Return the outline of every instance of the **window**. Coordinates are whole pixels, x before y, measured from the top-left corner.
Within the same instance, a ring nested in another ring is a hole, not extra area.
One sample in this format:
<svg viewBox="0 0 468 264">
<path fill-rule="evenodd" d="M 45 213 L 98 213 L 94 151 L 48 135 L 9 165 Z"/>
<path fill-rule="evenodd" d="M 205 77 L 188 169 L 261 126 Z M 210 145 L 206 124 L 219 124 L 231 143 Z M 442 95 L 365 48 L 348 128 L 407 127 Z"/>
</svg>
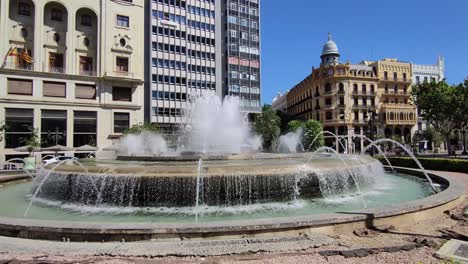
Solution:
<svg viewBox="0 0 468 264">
<path fill-rule="evenodd" d="M 416 76 L 416 84 L 420 84 L 420 76 Z"/>
<path fill-rule="evenodd" d="M 63 22 L 63 11 L 60 9 L 56 8 L 52 8 L 51 11 L 51 20 L 61 22 Z"/>
<path fill-rule="evenodd" d="M 96 99 L 96 86 L 94 85 L 80 84 L 76 84 L 75 87 L 75 98 L 80 99 Z"/>
<path fill-rule="evenodd" d="M 44 81 L 43 84 L 43 96 L 50 97 L 60 97 L 65 98 L 66 96 L 66 85 L 65 83 L 57 82 L 48 82 Z"/>
<path fill-rule="evenodd" d="M 231 37 L 236 38 L 237 36 L 237 31 L 235 30 L 230 30 L 230 33 Z"/>
<path fill-rule="evenodd" d="M 55 33 L 54 32 L 53 38 L 56 43 L 59 43 L 61 38 L 60 35 L 61 34 Z"/>
<path fill-rule="evenodd" d="M 327 106 L 331 106 L 332 104 L 332 99 L 331 98 L 327 98 L 325 102 L 326 107 Z"/>
<path fill-rule="evenodd" d="M 33 129 L 34 115 L 34 111 L 31 109 L 5 108 L 5 123 L 6 127 L 5 134 L 5 148 L 16 148 L 25 145 L 25 141 L 29 138 Z"/>
<path fill-rule="evenodd" d="M 87 111 L 74 111 L 74 120 L 73 147 L 80 147 L 86 145 L 96 146 L 97 134 L 97 112 Z"/>
<path fill-rule="evenodd" d="M 117 26 L 123 27 L 127 27 L 128 29 L 129 25 L 129 17 L 127 16 L 117 15 Z"/>
<path fill-rule="evenodd" d="M 92 18 L 91 16 L 87 14 L 83 14 L 82 16 L 81 14 L 81 25 L 84 26 L 88 26 L 88 27 L 92 26 Z"/>
<path fill-rule="evenodd" d="M 18 5 L 18 15 L 27 16 L 31 16 L 31 5 L 27 3 L 21 2 Z"/>
<path fill-rule="evenodd" d="M 124 101 L 131 102 L 132 100 L 132 90 L 131 88 L 123 87 L 113 87 L 113 90 L 112 95 L 113 101 Z"/>
<path fill-rule="evenodd" d="M 129 70 L 129 66 L 128 68 L 129 63 L 128 58 L 121 57 L 117 57 L 116 62 L 116 71 L 119 72 L 128 72 Z"/>
<path fill-rule="evenodd" d="M 58 144 L 61 145 L 66 146 L 67 128 L 67 111 L 53 110 L 42 110 L 41 117 L 42 115 L 41 122 L 41 147 L 48 147 L 53 146 Z"/>
<path fill-rule="evenodd" d="M 60 72 L 60 73 L 64 72 L 64 59 L 63 54 L 55 53 L 49 53 L 49 71 L 52 72 Z"/>
<path fill-rule="evenodd" d="M 397 80 L 397 72 L 394 72 L 393 75 L 393 79 L 396 80 Z"/>
<path fill-rule="evenodd" d="M 355 111 L 354 114 L 354 120 L 357 120 L 355 121 L 359 120 L 359 111 Z"/>
<path fill-rule="evenodd" d="M 80 74 L 83 75 L 93 75 L 93 61 L 91 57 L 80 56 L 79 60 L 80 66 L 79 65 Z"/>
<path fill-rule="evenodd" d="M 130 118 L 129 113 L 114 113 L 114 133 L 122 133 L 127 129 L 130 127 Z"/>
<path fill-rule="evenodd" d="M 333 113 L 331 112 L 326 112 L 326 120 L 332 120 L 333 118 Z"/>
<path fill-rule="evenodd" d="M 21 95 L 33 95 L 33 84 L 32 80 L 16 79 L 8 78 L 7 80 L 8 94 Z"/>
</svg>

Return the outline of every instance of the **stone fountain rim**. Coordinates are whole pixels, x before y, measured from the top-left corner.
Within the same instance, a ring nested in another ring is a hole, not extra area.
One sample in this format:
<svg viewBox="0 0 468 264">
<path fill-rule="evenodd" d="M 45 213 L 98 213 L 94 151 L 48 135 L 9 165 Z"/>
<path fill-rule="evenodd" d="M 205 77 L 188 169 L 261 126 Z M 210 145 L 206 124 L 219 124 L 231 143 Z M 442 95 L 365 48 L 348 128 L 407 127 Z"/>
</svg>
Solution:
<svg viewBox="0 0 468 264">
<path fill-rule="evenodd" d="M 34 239 L 60 240 L 65 237 L 72 237 L 72 241 L 117 241 L 123 238 L 127 241 L 135 241 L 156 238 L 162 238 L 199 237 L 212 236 L 240 235 L 244 234 L 278 232 L 308 228 L 316 228 L 378 219 L 398 216 L 428 210 L 446 205 L 459 199 L 464 195 L 464 187 L 460 182 L 452 177 L 443 176 L 431 171 L 430 176 L 438 183 L 448 184 L 448 188 L 437 194 L 420 199 L 402 203 L 393 206 L 345 212 L 314 215 L 298 217 L 287 217 L 252 220 L 193 223 L 131 223 L 82 222 L 24 219 L 20 218 L 0 217 L 0 235 Z M 404 168 L 396 168 L 397 171 L 408 173 L 417 177 L 422 177 L 419 170 Z"/>
</svg>

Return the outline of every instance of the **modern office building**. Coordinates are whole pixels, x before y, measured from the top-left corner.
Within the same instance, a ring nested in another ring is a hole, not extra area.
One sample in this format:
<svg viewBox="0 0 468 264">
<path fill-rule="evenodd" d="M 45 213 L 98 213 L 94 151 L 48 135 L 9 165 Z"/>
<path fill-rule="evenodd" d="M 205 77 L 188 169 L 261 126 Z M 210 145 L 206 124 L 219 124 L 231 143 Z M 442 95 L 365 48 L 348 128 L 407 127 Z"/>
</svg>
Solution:
<svg viewBox="0 0 468 264">
<path fill-rule="evenodd" d="M 0 161 L 25 154 L 17 152 L 13 149 L 23 145 L 33 129 L 39 131 L 42 148 L 59 144 L 71 149 L 87 145 L 97 146 L 100 150 L 111 145 L 126 128 L 143 121 L 144 115 L 143 107 L 144 59 L 143 45 L 144 41 L 144 0 L 82 0 L 78 1 L 16 0 L 0 0 L 0 31 L 4 35 L 0 39 L 0 120 L 4 120 L 7 126 L 4 141 L 0 143 Z M 85 155 L 74 151 L 67 151 L 69 155 Z M 42 155 L 51 154 L 42 151 Z"/>
<path fill-rule="evenodd" d="M 369 130 L 369 118 L 374 111 L 377 115 L 374 125 L 374 132 L 384 134 L 388 137 L 398 136 L 405 140 L 409 140 L 411 127 L 416 123 L 416 115 L 415 108 L 409 101 L 411 89 L 411 65 L 394 59 L 386 59 L 374 62 L 364 61 L 358 64 L 340 63 L 340 54 L 337 46 L 330 36 L 322 51 L 320 68 L 313 68 L 312 73 L 288 92 L 287 99 L 287 112 L 292 118 L 303 119 L 314 119 L 323 123 L 325 130 L 341 135 L 347 135 L 349 147 L 354 143 L 357 150 L 362 149 L 364 142 L 353 140 L 353 136 L 367 134 Z"/>
<path fill-rule="evenodd" d="M 243 110 L 247 112 L 260 112 L 260 85 L 259 4 L 258 0 L 154 0 L 147 4 L 146 13 L 146 62 L 145 117 L 146 121 L 156 123 L 165 130 L 176 130 L 180 124 L 184 124 L 184 112 L 189 106 L 192 97 L 208 92 L 214 92 L 221 98 L 228 95 L 238 95 L 241 99 Z"/>
</svg>

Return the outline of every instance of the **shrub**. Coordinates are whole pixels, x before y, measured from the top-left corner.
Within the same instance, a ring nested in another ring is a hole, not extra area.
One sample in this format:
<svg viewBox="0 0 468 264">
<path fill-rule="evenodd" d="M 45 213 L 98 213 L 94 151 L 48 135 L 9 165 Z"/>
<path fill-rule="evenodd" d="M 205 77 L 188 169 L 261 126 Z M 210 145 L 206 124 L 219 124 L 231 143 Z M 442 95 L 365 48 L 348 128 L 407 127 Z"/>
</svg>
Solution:
<svg viewBox="0 0 468 264">
<path fill-rule="evenodd" d="M 418 158 L 421 164 L 424 168 L 429 170 L 446 171 L 457 172 L 468 173 L 468 160 L 449 159 L 439 158 Z M 413 159 L 409 157 L 391 157 L 393 158 L 388 158 L 392 166 L 400 167 L 415 168 L 419 168 Z M 383 157 L 378 158 L 385 164 Z"/>
</svg>

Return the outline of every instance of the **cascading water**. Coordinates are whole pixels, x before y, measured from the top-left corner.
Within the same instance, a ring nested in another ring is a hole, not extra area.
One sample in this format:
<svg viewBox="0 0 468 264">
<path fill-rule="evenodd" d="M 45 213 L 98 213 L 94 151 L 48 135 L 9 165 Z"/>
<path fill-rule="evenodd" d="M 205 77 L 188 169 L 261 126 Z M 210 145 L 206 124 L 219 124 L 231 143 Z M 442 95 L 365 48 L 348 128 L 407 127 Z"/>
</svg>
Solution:
<svg viewBox="0 0 468 264">
<path fill-rule="evenodd" d="M 357 190 L 357 192 L 362 201 L 364 208 L 367 208 L 367 204 L 362 194 L 359 181 L 352 170 L 341 156 L 333 149 L 329 147 L 321 147 L 312 153 L 311 158 L 308 160 L 312 159 L 314 154 L 324 152 L 322 151 L 327 151 L 331 152 L 334 156 L 340 160 L 346 169 L 345 171 L 343 170 L 337 173 L 335 172 L 335 176 L 327 175 L 329 176 L 321 175 L 320 178 L 320 187 L 324 195 L 332 195 L 336 194 L 336 190 L 350 190 L 348 177 L 352 177 L 351 178 Z M 346 176 L 345 172 L 346 170 L 347 174 Z"/>
<path fill-rule="evenodd" d="M 431 178 L 430 177 L 424 168 L 419 161 L 414 155 L 411 151 L 402 144 L 394 140 L 390 139 L 380 139 L 375 141 L 365 148 L 362 152 L 362 154 L 366 153 L 369 149 L 381 143 L 387 142 L 395 144 L 400 147 L 414 160 L 425 176 L 434 192 L 437 193 L 438 191 L 434 185 Z"/>
<path fill-rule="evenodd" d="M 24 217 L 26 217 L 31 207 L 37 196 L 41 190 L 42 187 L 49 177 L 54 170 L 59 166 L 65 163 L 74 163 L 81 167 L 84 171 L 86 173 L 88 173 L 88 170 L 79 162 L 73 159 L 69 160 L 64 160 L 54 165 L 54 166 L 50 171 L 46 173 L 40 181 L 35 191 L 32 196 L 29 204 L 27 208 L 24 213 Z"/>
<path fill-rule="evenodd" d="M 319 137 L 327 134 L 333 136 L 335 138 L 336 142 L 338 142 L 341 146 L 346 152 L 348 151 L 346 146 L 344 145 L 343 144 L 339 138 L 339 136 L 331 132 L 327 131 L 323 131 L 321 132 L 315 136 L 315 137 L 312 141 L 308 148 L 309 151 L 310 149 L 319 138 Z"/>
<path fill-rule="evenodd" d="M 287 134 L 280 137 L 278 141 L 278 145 L 277 150 L 280 153 L 297 153 L 298 151 L 303 152 L 304 148 L 302 144 L 303 130 L 304 129 L 300 128 L 295 132 L 291 132 Z"/>
<path fill-rule="evenodd" d="M 198 222 L 198 220 L 199 206 L 201 202 L 200 199 L 201 195 L 200 194 L 202 187 L 202 172 L 203 160 L 201 159 L 199 159 L 197 173 L 197 178 L 196 197 L 196 203 L 195 207 L 196 213 L 196 222 Z"/>
</svg>

